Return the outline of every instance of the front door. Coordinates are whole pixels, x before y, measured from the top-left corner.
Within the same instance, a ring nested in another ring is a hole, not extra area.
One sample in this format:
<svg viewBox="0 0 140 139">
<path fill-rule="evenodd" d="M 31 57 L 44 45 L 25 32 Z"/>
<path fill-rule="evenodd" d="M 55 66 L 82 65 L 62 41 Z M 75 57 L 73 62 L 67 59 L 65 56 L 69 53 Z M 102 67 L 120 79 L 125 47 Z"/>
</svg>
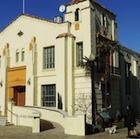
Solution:
<svg viewBox="0 0 140 139">
<path fill-rule="evenodd" d="M 24 106 L 25 104 L 25 86 L 16 86 L 18 87 L 14 87 L 14 97 L 15 105 L 18 106 Z"/>
</svg>

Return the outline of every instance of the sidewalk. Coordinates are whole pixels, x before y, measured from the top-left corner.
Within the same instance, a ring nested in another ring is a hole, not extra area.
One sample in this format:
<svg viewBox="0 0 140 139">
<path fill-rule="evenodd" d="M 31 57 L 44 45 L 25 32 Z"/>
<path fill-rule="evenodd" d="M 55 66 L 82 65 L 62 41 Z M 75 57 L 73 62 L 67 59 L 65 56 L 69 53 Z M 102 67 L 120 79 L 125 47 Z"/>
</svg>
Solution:
<svg viewBox="0 0 140 139">
<path fill-rule="evenodd" d="M 116 134 L 108 134 L 107 132 L 103 132 L 91 135 L 83 136 L 73 136 L 65 134 L 63 128 L 59 125 L 55 123 L 51 123 L 49 122 L 45 123 L 45 121 L 42 125 L 41 130 L 43 130 L 39 133 L 32 133 L 32 129 L 31 127 L 17 126 L 13 125 L 9 126 L 0 126 L 0 139 L 98 139 L 125 139 L 127 135 L 127 130 L 126 128 L 118 130 Z M 139 123 L 136 128 L 139 132 L 140 130 L 140 123 Z M 46 129 L 46 124 L 48 125 Z"/>
</svg>

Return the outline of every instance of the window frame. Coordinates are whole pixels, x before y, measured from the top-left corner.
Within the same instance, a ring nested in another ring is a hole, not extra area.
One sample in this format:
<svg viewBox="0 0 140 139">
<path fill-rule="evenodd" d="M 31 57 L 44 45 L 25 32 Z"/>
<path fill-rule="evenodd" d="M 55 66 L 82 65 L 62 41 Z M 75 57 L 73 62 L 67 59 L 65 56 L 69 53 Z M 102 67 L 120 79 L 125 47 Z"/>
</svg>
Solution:
<svg viewBox="0 0 140 139">
<path fill-rule="evenodd" d="M 25 60 L 25 50 L 23 48 L 21 51 L 21 61 L 24 62 Z"/>
<path fill-rule="evenodd" d="M 42 85 L 42 106 L 47 107 L 56 107 L 56 84 L 45 84 L 47 85 Z"/>
<path fill-rule="evenodd" d="M 126 95 L 131 95 L 131 64 L 126 62 L 125 63 L 125 83 Z"/>
<path fill-rule="evenodd" d="M 79 67 L 83 65 L 83 42 L 80 42 L 76 43 L 76 66 Z"/>
<path fill-rule="evenodd" d="M 75 21 L 79 21 L 79 13 L 80 9 L 78 7 L 75 11 Z"/>
<path fill-rule="evenodd" d="M 17 48 L 16 53 L 16 58 L 15 56 L 16 59 L 15 60 L 17 64 L 19 61 L 19 50 Z"/>
<path fill-rule="evenodd" d="M 44 47 L 43 50 L 43 69 L 50 69 L 55 68 L 55 46 L 50 46 L 48 47 Z"/>
<path fill-rule="evenodd" d="M 101 15 L 101 25 L 106 28 L 107 28 L 107 17 L 103 12 Z"/>
</svg>

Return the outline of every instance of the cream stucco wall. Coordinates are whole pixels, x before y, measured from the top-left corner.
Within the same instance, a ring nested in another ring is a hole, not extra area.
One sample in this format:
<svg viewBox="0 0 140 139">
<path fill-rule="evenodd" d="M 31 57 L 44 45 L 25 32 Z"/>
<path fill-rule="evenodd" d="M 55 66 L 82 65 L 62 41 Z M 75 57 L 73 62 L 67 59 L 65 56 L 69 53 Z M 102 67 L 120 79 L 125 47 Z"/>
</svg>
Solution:
<svg viewBox="0 0 140 139">
<path fill-rule="evenodd" d="M 39 121 L 42 119 L 45 120 L 52 122 L 52 121 L 55 122 L 59 123 L 64 129 L 64 133 L 72 135 L 77 135 L 84 136 L 86 132 L 85 119 L 85 114 L 75 115 L 76 116 L 71 116 L 67 113 L 61 110 L 55 109 L 56 108 L 51 109 L 44 107 L 18 107 L 14 105 L 14 102 L 9 102 L 8 105 L 8 109 L 11 111 L 8 111 L 8 122 L 9 122 L 15 125 L 27 126 L 32 127 L 32 132 L 36 131 L 36 129 L 38 129 L 37 131 L 40 132 L 40 129 L 41 125 Z M 75 123 L 75 126 L 73 126 L 73 123 Z M 36 122 L 37 121 L 39 122 Z"/>
<path fill-rule="evenodd" d="M 12 68 L 17 67 L 26 66 L 26 96 L 25 105 L 32 106 L 42 106 L 42 85 L 55 84 L 56 86 L 56 109 L 58 102 L 58 92 L 62 97 L 63 110 L 68 112 L 71 116 L 79 113 L 77 99 L 83 107 L 82 112 L 86 112 L 90 119 L 91 117 L 91 81 L 90 77 L 85 74 L 84 68 L 76 67 L 76 43 L 83 42 L 83 56 L 89 57 L 91 53 L 96 54 L 96 46 L 97 24 L 96 20 L 101 23 L 100 18 L 102 13 L 104 12 L 109 15 L 107 16 L 109 24 L 108 34 L 103 37 L 110 38 L 111 33 L 114 41 L 117 37 L 115 15 L 109 12 L 105 9 L 97 4 L 92 3 L 88 0 L 76 4 L 68 5 L 66 9 L 65 17 L 65 21 L 62 23 L 55 23 L 51 21 L 44 19 L 32 16 L 26 15 L 21 15 L 5 28 L 0 34 L 0 46 L 1 64 L 0 73 L 2 73 L 0 79 L 3 83 L 3 85 L 0 89 L 0 97 L 1 99 L 0 104 L 3 115 L 5 113 L 7 93 L 7 73 L 6 71 L 7 67 Z M 55 67 L 51 69 L 43 69 L 43 49 L 50 46 L 54 46 L 55 50 Z M 112 93 L 111 99 L 118 98 L 113 103 L 119 105 L 117 107 L 119 110 L 120 104 L 118 104 L 119 100 L 120 96 L 120 87 L 119 80 L 121 79 L 115 76 L 112 80 L 112 85 L 111 89 Z M 98 111 L 102 106 L 102 101 L 101 90 L 99 90 L 99 84 L 101 75 L 95 74 L 96 79 L 95 84 L 98 102 L 100 106 L 99 105 Z M 119 57 L 118 53 L 114 53 L 113 58 L 113 66 L 119 68 Z M 137 77 L 137 62 L 130 61 L 132 64 L 132 74 Z M 75 10 L 79 7 L 79 21 L 75 21 Z M 23 48 L 25 51 L 25 61 L 21 61 L 21 51 Z M 20 56 L 20 61 L 16 63 L 16 52 L 18 49 Z M 23 34 L 20 36 L 17 34 L 21 31 Z M 86 102 L 82 101 L 87 98 Z M 123 93 L 123 98 L 125 97 L 124 92 Z M 27 83 L 30 79 L 30 84 Z M 123 92 L 126 89 L 123 87 Z M 123 82 L 122 86 L 125 84 Z M 117 95 L 119 97 L 114 97 Z M 116 107 L 113 108 L 116 110 Z"/>
<path fill-rule="evenodd" d="M 26 105 L 41 105 L 41 85 L 46 84 L 55 84 L 60 82 L 59 77 L 63 77 L 63 84 L 65 81 L 65 72 L 61 72 L 66 69 L 65 68 L 64 64 L 66 63 L 62 62 L 62 65 L 60 61 L 64 61 L 66 53 L 62 51 L 65 45 L 64 39 L 63 41 L 56 39 L 57 36 L 62 33 L 68 32 L 68 24 L 70 23 L 57 24 L 59 23 L 54 23 L 44 20 L 40 20 L 29 16 L 23 15 L 19 17 L 6 28 L 2 31 L 0 35 L 1 39 L 0 44 L 2 47 L 0 48 L 1 54 L 1 67 L 0 69 L 1 73 L 5 73 L 1 77 L 2 82 L 3 80 L 3 87 L 1 88 L 1 98 L 3 98 L 1 102 L 1 108 L 4 112 L 5 106 L 5 99 L 7 91 L 6 88 L 6 70 L 7 66 L 11 68 L 13 67 L 26 66 L 26 82 L 30 79 L 31 84 L 30 85 L 26 84 Z M 56 64 L 56 68 L 48 70 L 43 70 L 43 48 L 51 46 L 54 45 L 57 53 L 56 54 L 55 63 L 59 63 L 58 65 Z M 61 85 L 57 85 L 57 92 L 63 93 L 64 96 L 65 90 L 65 84 Z M 21 50 L 24 49 L 25 51 L 25 61 L 21 62 Z M 9 49 L 7 53 L 3 57 L 3 50 L 7 44 L 8 42 L 9 46 Z M 16 62 L 16 53 L 17 49 L 19 52 L 19 62 Z M 18 31 L 23 31 L 23 35 L 19 36 L 16 34 L 20 32 Z M 32 46 L 32 50 L 30 50 L 30 42 Z M 34 98 L 38 96 L 39 97 L 38 99 Z M 9 60 L 9 63 L 5 62 Z M 63 55 L 60 54 L 63 52 Z M 62 57 L 59 56 L 61 55 Z M 57 72 L 57 77 L 56 75 Z"/>
<path fill-rule="evenodd" d="M 67 111 L 70 115 L 74 115 L 77 111 L 75 108 L 76 102 L 76 97 L 83 93 L 87 95 L 89 99 L 89 103 L 91 103 L 91 81 L 89 76 L 85 77 L 85 70 L 80 67 L 76 67 L 76 43 L 83 42 L 83 56 L 89 57 L 91 53 L 96 53 L 96 46 L 95 48 L 96 40 L 95 36 L 96 32 L 95 23 L 91 20 L 95 20 L 94 8 L 91 8 L 90 1 L 84 1 L 77 4 L 67 6 L 67 10 L 65 16 L 65 22 L 60 24 L 61 23 L 54 23 L 46 20 L 31 16 L 27 15 L 21 15 L 16 19 L 0 33 L 0 39 L 1 37 L 0 46 L 1 53 L 7 42 L 9 45 L 9 55 L 5 58 L 9 58 L 9 62 L 8 66 L 11 67 L 26 66 L 26 96 L 25 105 L 36 106 L 42 106 L 42 85 L 51 84 L 56 84 L 56 109 L 57 107 L 57 95 L 58 93 L 62 96 L 63 110 Z M 55 68 L 51 69 L 43 69 L 43 49 L 54 45 L 55 49 Z M 15 62 L 15 55 L 17 49 L 20 53 L 21 57 L 21 51 L 24 47 L 25 53 L 25 62 Z M 79 17 L 79 21 L 74 22 L 74 16 L 76 8 L 80 9 Z M 5 88 L 3 88 L 1 96 L 3 97 L 3 101 L 6 93 L 8 93 L 5 86 Z M 57 36 L 64 33 L 69 33 L 74 36 L 65 36 L 57 38 Z M 6 72 L 2 80 L 4 81 L 6 87 Z M 20 31 L 24 34 L 20 36 L 17 35 Z M 4 100 L 1 105 L 4 109 Z M 30 84 L 27 84 L 28 80 L 30 80 Z M 2 72 L 5 70 L 3 66 Z"/>
</svg>

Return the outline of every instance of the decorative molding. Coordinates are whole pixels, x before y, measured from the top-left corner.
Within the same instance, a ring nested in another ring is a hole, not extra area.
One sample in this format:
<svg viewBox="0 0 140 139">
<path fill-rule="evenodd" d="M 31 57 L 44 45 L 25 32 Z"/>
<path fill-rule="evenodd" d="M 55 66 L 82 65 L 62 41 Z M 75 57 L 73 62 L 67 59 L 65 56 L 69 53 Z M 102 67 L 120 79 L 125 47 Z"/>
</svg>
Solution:
<svg viewBox="0 0 140 139">
<path fill-rule="evenodd" d="M 3 49 L 3 56 L 7 55 L 6 54 L 6 50 L 10 49 L 9 48 L 9 43 L 6 43 L 6 44 Z"/>
<path fill-rule="evenodd" d="M 17 34 L 20 38 L 24 33 L 20 30 Z"/>
<path fill-rule="evenodd" d="M 28 80 L 27 79 L 27 84 L 30 85 L 31 83 L 31 81 L 30 76 Z"/>
<path fill-rule="evenodd" d="M 33 47 L 32 43 L 29 43 L 29 50 L 30 52 L 33 48 Z"/>
<path fill-rule="evenodd" d="M 66 39 L 66 37 L 75 38 L 75 36 L 73 34 L 69 33 L 61 33 L 63 34 L 59 34 L 56 38 L 56 39 L 59 38 L 65 37 Z"/>
<path fill-rule="evenodd" d="M 30 44 L 29 42 L 29 51 L 32 51 L 33 49 L 33 44 L 37 43 L 36 42 L 36 37 L 33 37 L 31 40 Z"/>
<path fill-rule="evenodd" d="M 79 30 L 80 28 L 80 27 L 79 23 L 76 23 L 75 26 L 75 30 Z"/>
<path fill-rule="evenodd" d="M 10 71 L 22 70 L 25 70 L 26 68 L 26 66 L 21 66 L 17 67 L 7 68 L 8 73 Z"/>
</svg>

